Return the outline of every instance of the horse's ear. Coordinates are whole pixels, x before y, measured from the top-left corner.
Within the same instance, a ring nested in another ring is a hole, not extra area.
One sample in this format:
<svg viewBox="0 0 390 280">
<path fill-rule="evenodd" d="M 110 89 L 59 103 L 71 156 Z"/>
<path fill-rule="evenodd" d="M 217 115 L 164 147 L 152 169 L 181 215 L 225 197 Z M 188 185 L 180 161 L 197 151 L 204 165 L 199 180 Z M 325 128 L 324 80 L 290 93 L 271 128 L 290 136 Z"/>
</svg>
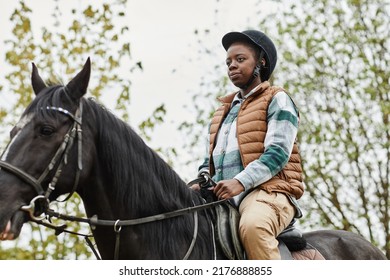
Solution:
<svg viewBox="0 0 390 280">
<path fill-rule="evenodd" d="M 87 91 L 88 84 L 89 82 L 91 69 L 91 65 L 90 58 L 88 58 L 83 68 L 66 86 L 71 97 L 75 100 L 77 100 L 81 98 Z"/>
<path fill-rule="evenodd" d="M 34 63 L 32 63 L 32 73 L 31 80 L 34 93 L 37 95 L 45 88 L 47 87 L 46 85 L 40 76 L 38 72 L 38 70 Z"/>
</svg>

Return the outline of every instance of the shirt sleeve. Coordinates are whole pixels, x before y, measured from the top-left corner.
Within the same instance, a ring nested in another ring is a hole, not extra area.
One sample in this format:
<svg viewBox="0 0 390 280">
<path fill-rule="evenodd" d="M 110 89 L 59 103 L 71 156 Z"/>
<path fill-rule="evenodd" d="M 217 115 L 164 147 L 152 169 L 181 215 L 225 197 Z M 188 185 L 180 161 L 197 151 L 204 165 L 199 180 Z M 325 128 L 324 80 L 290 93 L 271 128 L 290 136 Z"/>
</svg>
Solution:
<svg viewBox="0 0 390 280">
<path fill-rule="evenodd" d="M 297 135 L 299 118 L 299 114 L 295 105 L 289 96 L 283 91 L 277 93 L 273 98 L 268 108 L 267 117 L 268 128 L 264 144 L 264 153 L 256 160 L 247 165 L 247 167 L 241 172 L 234 177 L 241 182 L 246 190 L 256 187 L 269 180 L 283 169 L 288 162 Z"/>
</svg>

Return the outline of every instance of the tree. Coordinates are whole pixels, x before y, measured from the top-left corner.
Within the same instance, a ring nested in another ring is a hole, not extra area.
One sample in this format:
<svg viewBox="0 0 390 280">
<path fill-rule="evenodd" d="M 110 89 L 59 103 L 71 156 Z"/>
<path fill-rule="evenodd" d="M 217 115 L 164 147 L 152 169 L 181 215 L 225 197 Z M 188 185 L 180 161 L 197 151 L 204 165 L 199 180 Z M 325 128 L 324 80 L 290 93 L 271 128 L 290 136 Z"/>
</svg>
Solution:
<svg viewBox="0 0 390 280">
<path fill-rule="evenodd" d="M 116 112 L 121 113 L 121 117 L 127 121 L 129 117 L 127 109 L 130 102 L 130 88 L 131 80 L 119 73 L 131 73 L 137 69 L 142 69 L 142 63 L 132 60 L 130 50 L 130 44 L 127 40 L 129 29 L 127 25 L 122 25 L 116 21 L 125 16 L 126 0 L 121 0 L 114 3 L 103 3 L 98 6 L 86 5 L 82 11 L 74 10 L 70 11 L 73 18 L 62 21 L 63 15 L 59 8 L 58 0 L 54 1 L 56 6 L 52 15 L 53 25 L 42 29 L 39 35 L 34 34 L 32 28 L 33 23 L 30 19 L 32 10 L 21 0 L 10 19 L 14 25 L 13 32 L 14 37 L 6 42 L 7 47 L 6 60 L 11 67 L 11 71 L 6 76 L 6 85 L 8 89 L 16 98 L 12 105 L 1 103 L 0 121 L 4 125 L 1 129 L 10 130 L 11 125 L 33 98 L 30 82 L 31 70 L 31 62 L 35 62 L 39 69 L 44 69 L 43 74 L 52 73 L 47 79 L 53 81 L 60 81 L 54 73 L 65 73 L 64 81 L 68 81 L 86 60 L 88 56 L 93 56 L 92 62 L 95 69 L 92 76 L 89 88 L 90 95 L 99 100 L 103 99 L 107 88 L 114 87 L 119 93 L 116 97 Z M 28 245 L 20 247 L 21 240 L 15 241 L 11 248 L 0 250 L 0 259 L 83 259 L 93 257 L 91 252 L 77 236 L 65 234 L 55 237 L 52 231 L 31 224 L 32 229 L 31 238 Z M 73 196 L 71 200 L 57 208 L 68 210 L 68 214 L 84 216 L 82 202 L 78 196 Z M 67 229 L 77 232 L 88 232 L 89 228 L 83 227 L 76 223 L 71 225 Z M 63 22 L 71 23 L 68 27 L 61 26 Z M 1 92 L 2 97 L 6 94 Z"/>
<path fill-rule="evenodd" d="M 390 258 L 390 198 L 389 193 L 390 163 L 390 69 L 390 29 L 390 9 L 388 1 L 338 0 L 328 0 L 314 1 L 302 0 L 300 1 L 279 1 L 278 9 L 270 15 L 259 14 L 260 20 L 258 28 L 269 34 L 277 46 L 279 59 L 274 76 L 275 84 L 284 86 L 294 99 L 300 110 L 300 120 L 299 142 L 302 155 L 306 189 L 306 193 L 301 201 L 305 216 L 300 222 L 305 229 L 332 228 L 357 232 L 382 249 Z M 198 124 L 204 126 L 210 118 L 210 104 L 215 107 L 215 97 L 226 93 L 226 74 L 222 79 L 205 76 L 206 82 L 201 85 L 204 90 L 204 95 L 194 97 L 195 110 Z M 186 133 L 196 131 L 197 124 L 184 123 L 181 128 Z M 198 144 L 197 133 L 185 148 L 194 147 Z M 201 55 L 215 57 L 215 51 L 205 50 Z M 213 70 L 220 73 L 218 65 Z"/>
</svg>

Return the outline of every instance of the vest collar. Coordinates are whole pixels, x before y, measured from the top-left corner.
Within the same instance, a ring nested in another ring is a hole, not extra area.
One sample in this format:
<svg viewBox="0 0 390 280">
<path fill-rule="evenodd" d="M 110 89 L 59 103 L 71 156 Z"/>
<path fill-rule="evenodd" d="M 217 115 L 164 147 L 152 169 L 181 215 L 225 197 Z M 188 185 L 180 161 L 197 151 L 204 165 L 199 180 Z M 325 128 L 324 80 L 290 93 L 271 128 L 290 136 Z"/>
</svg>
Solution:
<svg viewBox="0 0 390 280">
<path fill-rule="evenodd" d="M 270 85 L 269 81 L 265 81 L 257 86 L 254 90 L 253 92 L 248 93 L 244 100 L 248 98 L 253 98 L 260 95 L 262 93 L 268 88 L 270 87 Z M 239 92 L 235 92 L 225 96 L 217 99 L 222 103 L 227 104 L 231 104 L 233 101 L 235 97 Z"/>
</svg>

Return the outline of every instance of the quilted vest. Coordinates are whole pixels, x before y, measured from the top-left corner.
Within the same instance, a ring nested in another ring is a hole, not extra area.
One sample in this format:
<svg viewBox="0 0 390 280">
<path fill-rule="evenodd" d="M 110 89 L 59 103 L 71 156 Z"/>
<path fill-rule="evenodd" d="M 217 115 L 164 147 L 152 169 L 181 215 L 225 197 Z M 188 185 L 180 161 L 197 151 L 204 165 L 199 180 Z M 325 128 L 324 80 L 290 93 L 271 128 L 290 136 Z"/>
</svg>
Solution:
<svg viewBox="0 0 390 280">
<path fill-rule="evenodd" d="M 259 158 L 264 152 L 264 142 L 267 131 L 267 113 L 268 107 L 274 95 L 278 92 L 285 91 L 282 87 L 271 86 L 267 81 L 262 83 L 257 91 L 242 102 L 237 118 L 237 137 L 241 158 L 244 168 L 251 162 Z M 267 192 L 282 192 L 293 196 L 298 200 L 303 194 L 304 190 L 301 160 L 297 143 L 295 141 L 291 155 L 287 164 L 280 172 L 268 181 L 259 186 Z M 217 135 L 223 121 L 229 110 L 236 93 L 234 93 L 218 99 L 224 104 L 216 110 L 212 119 L 210 129 L 210 164 L 209 168 L 211 176 L 215 173 L 212 155 L 216 142 Z"/>
</svg>

